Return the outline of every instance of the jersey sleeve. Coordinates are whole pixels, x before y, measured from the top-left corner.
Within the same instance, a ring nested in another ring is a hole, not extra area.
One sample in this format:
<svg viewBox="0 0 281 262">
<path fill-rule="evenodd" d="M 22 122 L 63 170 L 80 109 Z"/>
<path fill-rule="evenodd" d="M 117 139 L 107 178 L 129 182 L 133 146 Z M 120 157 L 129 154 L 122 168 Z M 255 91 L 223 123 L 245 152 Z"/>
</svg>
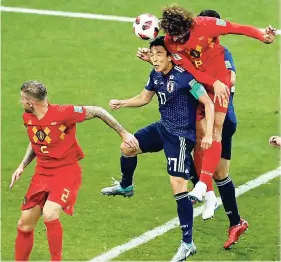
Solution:
<svg viewBox="0 0 281 262">
<path fill-rule="evenodd" d="M 156 89 L 155 89 L 153 80 L 154 70 L 152 70 L 149 76 L 148 80 L 146 84 L 145 89 L 149 91 L 156 91 Z"/>
<path fill-rule="evenodd" d="M 236 69 L 233 58 L 231 52 L 227 49 L 225 47 L 224 56 L 225 64 L 227 69 L 235 72 L 236 74 Z"/>
<path fill-rule="evenodd" d="M 86 114 L 86 110 L 83 106 L 69 105 L 63 105 L 58 107 L 58 112 L 59 110 L 62 115 L 62 120 L 68 125 L 74 124 L 79 122 L 83 122 L 85 120 Z"/>
<path fill-rule="evenodd" d="M 231 34 L 242 35 L 257 39 L 263 42 L 264 40 L 264 36 L 263 32 L 259 29 L 255 27 L 252 26 L 239 24 L 216 18 L 210 17 L 204 17 L 204 23 L 205 27 L 208 32 L 209 35 L 213 37 L 218 37 L 221 35 Z"/>
</svg>

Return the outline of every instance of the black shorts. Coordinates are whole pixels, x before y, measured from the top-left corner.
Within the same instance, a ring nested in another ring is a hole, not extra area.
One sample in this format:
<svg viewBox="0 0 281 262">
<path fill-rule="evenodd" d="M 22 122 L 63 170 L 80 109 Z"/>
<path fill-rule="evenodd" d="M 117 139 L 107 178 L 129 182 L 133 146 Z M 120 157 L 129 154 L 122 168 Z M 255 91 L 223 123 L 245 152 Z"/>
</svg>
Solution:
<svg viewBox="0 0 281 262">
<path fill-rule="evenodd" d="M 135 134 L 135 136 L 139 142 L 139 146 L 143 153 L 152 152 L 158 152 L 164 149 L 164 151 L 167 161 L 167 172 L 172 176 L 181 177 L 188 180 L 190 175 L 193 164 L 193 160 L 191 154 L 195 143 L 186 138 L 174 135 L 169 133 L 161 123 L 157 122 L 138 130 Z"/>
</svg>

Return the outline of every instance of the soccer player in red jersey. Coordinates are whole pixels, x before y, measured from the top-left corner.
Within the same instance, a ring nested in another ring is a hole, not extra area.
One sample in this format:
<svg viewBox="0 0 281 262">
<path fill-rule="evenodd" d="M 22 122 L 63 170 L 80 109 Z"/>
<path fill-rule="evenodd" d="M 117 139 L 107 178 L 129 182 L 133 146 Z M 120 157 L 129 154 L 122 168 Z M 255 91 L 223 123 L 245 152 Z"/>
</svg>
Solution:
<svg viewBox="0 0 281 262">
<path fill-rule="evenodd" d="M 52 261 L 62 261 L 62 244 L 63 230 L 59 218 L 61 210 L 72 216 L 79 188 L 81 184 L 81 169 L 78 163 L 84 156 L 83 152 L 78 143 L 76 137 L 76 123 L 92 119 L 97 117 L 102 120 L 119 134 L 125 144 L 129 147 L 139 149 L 138 142 L 134 136 L 126 131 L 107 111 L 100 107 L 90 106 L 56 105 L 48 103 L 47 96 L 47 89 L 43 84 L 36 81 L 27 81 L 21 87 L 20 100 L 25 111 L 23 115 L 24 124 L 30 141 L 25 155 L 22 161 L 12 176 L 10 187 L 11 189 L 15 182 L 19 179 L 23 172 L 25 167 L 36 157 L 37 161 L 35 172 L 23 201 L 21 208 L 22 212 L 18 224 L 18 232 L 15 243 L 15 261 L 28 261 L 33 245 L 34 227 L 42 214 L 46 226 L 50 255 Z"/>
<path fill-rule="evenodd" d="M 212 178 L 214 173 L 220 160 L 221 152 L 221 137 L 223 125 L 228 106 L 228 102 L 230 82 L 230 71 L 226 69 L 224 58 L 224 48 L 220 45 L 218 37 L 227 34 L 232 34 L 245 35 L 259 40 L 267 44 L 273 43 L 276 30 L 269 25 L 264 32 L 257 28 L 250 26 L 242 25 L 211 17 L 194 17 L 190 11 L 176 5 L 173 5 L 168 7 L 164 8 L 161 21 L 161 27 L 165 33 L 165 43 L 167 48 L 172 55 L 174 63 L 181 66 L 195 77 L 197 81 L 203 83 L 210 97 L 214 100 L 215 106 L 215 117 L 213 137 L 213 143 L 211 147 L 203 152 L 197 146 L 195 152 L 195 163 L 197 166 L 197 170 L 201 170 L 200 175 L 200 180 L 189 194 L 193 200 L 201 202 L 207 190 L 213 191 Z M 204 111 L 199 106 L 197 122 L 197 130 L 204 130 Z"/>
</svg>

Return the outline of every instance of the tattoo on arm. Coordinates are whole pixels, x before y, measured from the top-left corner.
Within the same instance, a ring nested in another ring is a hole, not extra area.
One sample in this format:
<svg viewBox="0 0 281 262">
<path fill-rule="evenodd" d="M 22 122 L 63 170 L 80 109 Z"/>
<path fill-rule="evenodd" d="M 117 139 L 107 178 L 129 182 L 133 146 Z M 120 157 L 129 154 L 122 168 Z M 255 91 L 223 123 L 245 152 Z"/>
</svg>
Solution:
<svg viewBox="0 0 281 262">
<path fill-rule="evenodd" d="M 113 129 L 120 135 L 121 135 L 125 130 L 113 116 L 104 109 L 100 107 L 92 106 L 84 106 L 84 107 L 86 110 L 86 116 L 85 120 L 89 120 L 94 118 L 97 117 L 99 118 L 109 126 Z"/>
<path fill-rule="evenodd" d="M 22 163 L 24 167 L 24 168 L 29 164 L 32 162 L 32 161 L 36 156 L 32 148 L 31 144 L 30 142 L 27 148 L 26 153 L 22 161 Z"/>
</svg>

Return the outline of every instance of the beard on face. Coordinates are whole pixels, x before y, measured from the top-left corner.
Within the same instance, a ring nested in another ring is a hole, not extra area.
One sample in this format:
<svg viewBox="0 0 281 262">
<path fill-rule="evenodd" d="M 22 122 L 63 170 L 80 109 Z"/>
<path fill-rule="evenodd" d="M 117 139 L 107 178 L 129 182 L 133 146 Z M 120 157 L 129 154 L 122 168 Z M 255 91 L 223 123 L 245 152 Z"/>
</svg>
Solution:
<svg viewBox="0 0 281 262">
<path fill-rule="evenodd" d="M 30 108 L 24 108 L 24 111 L 27 113 L 33 113 L 34 110 Z"/>
</svg>

